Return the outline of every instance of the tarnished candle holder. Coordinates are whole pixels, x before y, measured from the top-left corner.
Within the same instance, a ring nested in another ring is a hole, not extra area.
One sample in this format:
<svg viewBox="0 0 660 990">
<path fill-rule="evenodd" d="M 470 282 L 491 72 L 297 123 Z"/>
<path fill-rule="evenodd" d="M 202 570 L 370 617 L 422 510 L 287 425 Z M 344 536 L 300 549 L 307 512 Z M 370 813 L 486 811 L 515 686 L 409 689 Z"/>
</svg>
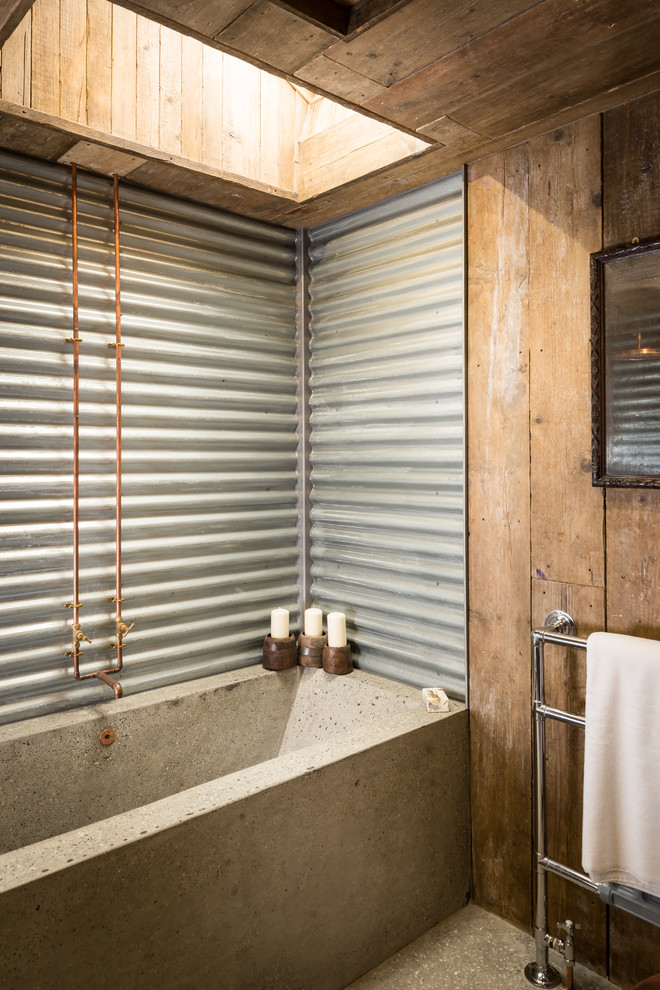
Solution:
<svg viewBox="0 0 660 990">
<path fill-rule="evenodd" d="M 326 645 L 323 650 L 323 668 L 327 673 L 336 674 L 345 674 L 349 673 L 353 670 L 352 653 L 350 644 L 348 642 L 345 646 L 339 647 L 334 647 Z"/>
<path fill-rule="evenodd" d="M 263 645 L 263 667 L 268 670 L 278 671 L 292 668 L 298 666 L 298 653 L 295 639 L 292 634 L 287 638 L 276 638 L 266 635 Z"/>
<path fill-rule="evenodd" d="M 324 648 L 327 644 L 327 634 L 319 636 L 312 636 L 301 633 L 298 640 L 298 662 L 300 666 L 311 668 L 323 668 L 323 654 Z"/>
</svg>

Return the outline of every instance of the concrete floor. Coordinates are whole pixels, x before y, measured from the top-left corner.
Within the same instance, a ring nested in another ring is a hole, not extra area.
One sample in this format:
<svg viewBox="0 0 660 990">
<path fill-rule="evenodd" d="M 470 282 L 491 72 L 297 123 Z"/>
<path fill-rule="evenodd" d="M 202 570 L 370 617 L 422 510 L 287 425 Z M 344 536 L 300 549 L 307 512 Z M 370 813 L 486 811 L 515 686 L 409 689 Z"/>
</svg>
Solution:
<svg viewBox="0 0 660 990">
<path fill-rule="evenodd" d="M 348 990 L 457 990 L 530 990 L 531 985 L 524 976 L 524 966 L 535 957 L 532 937 L 474 905 L 468 905 L 410 945 L 352 984 Z M 575 966 L 575 990 L 618 990 L 614 984 L 582 967 Z M 565 964 L 556 954 L 552 952 L 551 959 L 565 978 Z"/>
</svg>

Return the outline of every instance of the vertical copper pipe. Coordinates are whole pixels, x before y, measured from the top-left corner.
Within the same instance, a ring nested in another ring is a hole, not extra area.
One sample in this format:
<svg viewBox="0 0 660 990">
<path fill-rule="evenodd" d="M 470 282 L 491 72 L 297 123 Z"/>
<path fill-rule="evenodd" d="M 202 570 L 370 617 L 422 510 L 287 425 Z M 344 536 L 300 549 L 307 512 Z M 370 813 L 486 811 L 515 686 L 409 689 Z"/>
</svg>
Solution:
<svg viewBox="0 0 660 990">
<path fill-rule="evenodd" d="M 73 355 L 73 604 L 73 628 L 79 627 L 79 441 L 79 323 L 78 256 L 77 195 L 77 165 L 71 164 L 72 188 L 72 261 Z M 79 642 L 74 638 L 73 658 L 74 664 L 74 677 L 79 678 Z"/>
<path fill-rule="evenodd" d="M 122 422 L 121 399 L 121 313 L 120 290 L 120 260 L 118 176 L 115 172 L 113 176 L 114 207 L 115 290 L 115 311 L 116 335 L 115 340 L 116 362 L 116 585 L 115 590 L 117 625 L 116 639 L 117 657 L 117 668 L 121 670 L 123 661 L 122 646 L 123 635 L 120 628 L 122 592 L 121 557 L 122 493 Z"/>
</svg>

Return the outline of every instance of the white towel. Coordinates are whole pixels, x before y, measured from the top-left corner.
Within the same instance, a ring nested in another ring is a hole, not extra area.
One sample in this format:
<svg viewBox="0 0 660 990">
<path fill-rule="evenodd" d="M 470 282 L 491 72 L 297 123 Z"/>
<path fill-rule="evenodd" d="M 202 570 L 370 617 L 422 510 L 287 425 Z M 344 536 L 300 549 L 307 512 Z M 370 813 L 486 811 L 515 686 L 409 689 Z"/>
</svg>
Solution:
<svg viewBox="0 0 660 990">
<path fill-rule="evenodd" d="M 635 637 L 605 633 L 590 635 L 587 642 L 587 671 L 582 866 L 595 882 L 619 882 L 660 897 L 660 642 Z"/>
</svg>

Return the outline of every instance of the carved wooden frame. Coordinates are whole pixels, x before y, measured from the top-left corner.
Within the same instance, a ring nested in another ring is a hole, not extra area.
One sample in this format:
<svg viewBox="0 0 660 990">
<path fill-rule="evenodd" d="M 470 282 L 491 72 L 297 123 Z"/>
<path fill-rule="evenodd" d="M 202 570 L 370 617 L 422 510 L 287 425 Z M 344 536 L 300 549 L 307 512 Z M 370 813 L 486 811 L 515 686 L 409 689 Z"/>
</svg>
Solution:
<svg viewBox="0 0 660 990">
<path fill-rule="evenodd" d="M 592 421 L 592 485 L 600 487 L 633 488 L 660 488 L 660 476 L 644 475 L 629 475 L 613 476 L 607 474 L 605 461 L 604 384 L 604 335 L 605 331 L 604 272 L 608 262 L 647 254 L 660 251 L 660 237 L 640 243 L 621 246 L 592 254 L 590 260 L 591 343 L 591 399 Z"/>
</svg>

